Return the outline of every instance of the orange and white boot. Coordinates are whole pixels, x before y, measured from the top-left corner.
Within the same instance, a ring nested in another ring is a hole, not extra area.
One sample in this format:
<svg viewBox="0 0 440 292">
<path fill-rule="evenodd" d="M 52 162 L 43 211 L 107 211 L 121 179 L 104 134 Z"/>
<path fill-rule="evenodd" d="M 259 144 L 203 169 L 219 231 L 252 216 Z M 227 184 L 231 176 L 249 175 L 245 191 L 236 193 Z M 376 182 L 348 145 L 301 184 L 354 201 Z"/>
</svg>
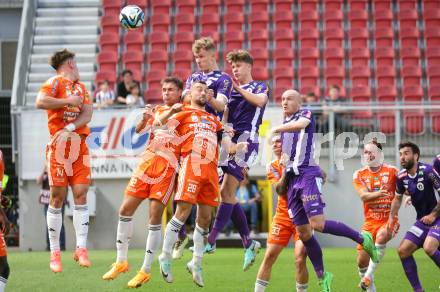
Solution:
<svg viewBox="0 0 440 292">
<path fill-rule="evenodd" d="M 62 272 L 61 255 L 60 251 L 58 250 L 54 251 L 52 251 L 50 257 L 50 264 L 49 266 L 51 270 L 55 273 L 59 273 Z"/>
<path fill-rule="evenodd" d="M 73 258 L 74 260 L 78 262 L 80 266 L 85 267 L 90 267 L 91 265 L 91 264 L 88 257 L 88 252 L 86 248 L 77 248 L 75 251 Z"/>
</svg>

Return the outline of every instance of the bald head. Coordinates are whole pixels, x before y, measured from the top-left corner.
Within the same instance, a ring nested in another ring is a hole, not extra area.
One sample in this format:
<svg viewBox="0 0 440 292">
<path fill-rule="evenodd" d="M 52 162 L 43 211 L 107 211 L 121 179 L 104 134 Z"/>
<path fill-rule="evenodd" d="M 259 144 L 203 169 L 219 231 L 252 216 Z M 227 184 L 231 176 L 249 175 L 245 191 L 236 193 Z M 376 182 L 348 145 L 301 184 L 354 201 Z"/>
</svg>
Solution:
<svg viewBox="0 0 440 292">
<path fill-rule="evenodd" d="M 284 114 L 287 115 L 291 115 L 295 113 L 300 109 L 301 103 L 302 102 L 300 93 L 298 91 L 291 89 L 287 89 L 289 90 L 284 91 L 281 97 L 282 101 L 282 105 Z"/>
</svg>

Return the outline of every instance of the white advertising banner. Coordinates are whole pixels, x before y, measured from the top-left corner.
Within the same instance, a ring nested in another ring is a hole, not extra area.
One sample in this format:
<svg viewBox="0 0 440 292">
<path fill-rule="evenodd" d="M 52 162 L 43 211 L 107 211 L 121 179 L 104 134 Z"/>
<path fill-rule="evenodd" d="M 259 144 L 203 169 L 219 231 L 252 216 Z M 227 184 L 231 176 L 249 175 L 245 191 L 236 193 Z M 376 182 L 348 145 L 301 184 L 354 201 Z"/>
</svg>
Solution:
<svg viewBox="0 0 440 292">
<path fill-rule="evenodd" d="M 91 157 L 92 179 L 129 178 L 134 169 L 139 161 L 139 155 L 145 149 L 148 139 L 147 132 L 141 135 L 135 134 L 135 127 L 141 116 L 141 109 L 128 110 L 124 109 L 116 109 L 112 110 L 94 110 L 92 121 L 88 124 L 92 132 L 87 140 Z M 49 140 L 47 124 L 47 116 L 44 110 L 21 111 L 18 133 L 19 157 L 20 166 L 19 168 L 20 178 L 26 180 L 34 180 L 40 174 L 44 164 L 45 156 L 45 147 Z M 262 127 L 260 132 L 265 132 L 270 125 L 281 123 L 280 108 L 268 108 L 265 113 Z M 265 145 L 266 141 L 262 139 L 260 145 L 259 164 L 264 165 L 271 157 L 266 158 L 270 152 Z"/>
</svg>

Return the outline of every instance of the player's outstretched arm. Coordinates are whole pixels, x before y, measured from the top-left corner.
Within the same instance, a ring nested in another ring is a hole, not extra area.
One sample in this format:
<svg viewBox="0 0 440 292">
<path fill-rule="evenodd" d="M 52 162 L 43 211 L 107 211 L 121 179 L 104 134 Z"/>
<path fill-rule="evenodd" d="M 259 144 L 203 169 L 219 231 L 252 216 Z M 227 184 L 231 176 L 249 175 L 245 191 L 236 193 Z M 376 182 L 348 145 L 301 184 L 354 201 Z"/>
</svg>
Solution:
<svg viewBox="0 0 440 292">
<path fill-rule="evenodd" d="M 359 190 L 357 190 L 361 200 L 364 202 L 366 202 L 374 200 L 380 197 L 386 196 L 388 195 L 388 191 L 382 187 L 379 191 L 374 192 L 370 192 L 365 188 L 363 188 Z"/>
<path fill-rule="evenodd" d="M 246 101 L 247 101 L 254 106 L 261 108 L 265 106 L 268 100 L 268 97 L 266 93 L 257 93 L 257 94 L 249 92 L 245 90 L 240 87 L 234 82 L 233 81 L 234 89 L 242 95 Z"/>
<path fill-rule="evenodd" d="M 81 111 L 77 118 L 74 120 L 73 124 L 75 125 L 75 129 L 77 129 L 88 124 L 91 121 L 93 113 L 93 105 L 91 104 L 84 104 L 81 109 Z"/>
<path fill-rule="evenodd" d="M 213 107 L 215 111 L 220 112 L 224 112 L 227 102 L 227 98 L 222 94 L 217 94 L 217 96 L 215 97 L 213 96 L 213 92 L 211 89 L 209 94 L 208 99 L 209 104 Z"/>
<path fill-rule="evenodd" d="M 142 118 L 137 124 L 135 130 L 136 133 L 139 133 L 143 131 L 143 130 L 147 130 L 151 127 L 147 126 L 148 122 L 150 119 L 154 114 L 154 112 L 155 108 L 151 108 L 153 107 L 149 104 L 147 104 L 144 109 L 142 113 Z"/>
<path fill-rule="evenodd" d="M 183 107 L 183 104 L 179 103 L 175 103 L 169 110 L 163 112 L 163 113 L 156 117 L 153 123 L 154 128 L 155 127 L 159 127 L 166 123 L 171 116 L 181 111 Z"/>
<path fill-rule="evenodd" d="M 69 105 L 73 106 L 77 106 L 81 104 L 82 103 L 82 99 L 78 96 L 72 95 L 66 98 L 56 98 L 49 95 L 42 91 L 40 91 L 37 96 L 36 103 L 36 107 L 40 109 L 46 109 L 44 110 L 53 109 L 58 109 Z"/>
<path fill-rule="evenodd" d="M 310 120 L 306 118 L 299 118 L 298 120 L 289 122 L 272 128 L 272 132 L 273 134 L 277 134 L 285 132 L 296 132 L 300 131 L 304 129 L 310 124 Z"/>
</svg>

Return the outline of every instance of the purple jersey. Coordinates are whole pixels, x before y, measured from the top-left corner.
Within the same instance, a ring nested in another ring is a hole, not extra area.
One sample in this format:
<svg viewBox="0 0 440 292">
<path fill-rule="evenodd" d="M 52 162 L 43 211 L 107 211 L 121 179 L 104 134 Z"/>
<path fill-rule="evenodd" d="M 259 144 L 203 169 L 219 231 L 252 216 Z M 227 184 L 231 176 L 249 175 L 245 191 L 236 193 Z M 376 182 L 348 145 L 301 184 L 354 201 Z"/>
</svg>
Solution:
<svg viewBox="0 0 440 292">
<path fill-rule="evenodd" d="M 433 167 L 438 174 L 440 174 L 440 154 L 434 159 L 433 163 Z"/>
<path fill-rule="evenodd" d="M 439 199 L 440 183 L 440 178 L 438 174 L 431 165 L 423 163 L 418 163 L 418 168 L 416 173 L 412 178 L 405 168 L 399 172 L 396 184 L 396 194 L 402 195 L 407 191 L 411 198 L 412 204 L 415 208 L 417 213 L 417 219 L 419 219 L 431 213 L 431 212 L 437 204 Z"/>
<path fill-rule="evenodd" d="M 232 85 L 232 81 L 231 77 L 227 74 L 217 70 L 208 73 L 204 73 L 200 71 L 194 73 L 187 79 L 183 93 L 183 96 L 189 91 L 194 81 L 202 81 L 206 83 L 210 89 L 214 90 L 214 99 L 219 95 L 223 95 L 228 101 L 231 95 Z M 223 114 L 217 112 L 212 108 L 210 104 L 205 104 L 206 111 L 217 116 L 221 119 Z"/>
<path fill-rule="evenodd" d="M 233 89 L 228 104 L 229 114 L 228 119 L 228 123 L 232 123 L 233 128 L 238 135 L 245 132 L 250 132 L 250 139 L 253 141 L 258 138 L 259 125 L 261 125 L 265 107 L 260 108 L 251 104 L 239 93 Z M 243 89 L 254 94 L 262 94 L 267 96 L 268 90 L 267 85 L 263 82 L 252 81 L 240 87 Z"/>
<path fill-rule="evenodd" d="M 284 120 L 284 124 L 292 121 L 296 121 L 301 118 L 305 118 L 311 121 L 305 129 L 298 132 L 285 132 L 281 134 L 282 148 L 282 153 L 289 155 L 289 161 L 286 167 L 286 172 L 292 172 L 296 175 L 298 175 L 308 168 L 317 166 L 314 160 L 314 144 L 315 122 L 311 111 L 307 109 L 302 109 Z"/>
</svg>

